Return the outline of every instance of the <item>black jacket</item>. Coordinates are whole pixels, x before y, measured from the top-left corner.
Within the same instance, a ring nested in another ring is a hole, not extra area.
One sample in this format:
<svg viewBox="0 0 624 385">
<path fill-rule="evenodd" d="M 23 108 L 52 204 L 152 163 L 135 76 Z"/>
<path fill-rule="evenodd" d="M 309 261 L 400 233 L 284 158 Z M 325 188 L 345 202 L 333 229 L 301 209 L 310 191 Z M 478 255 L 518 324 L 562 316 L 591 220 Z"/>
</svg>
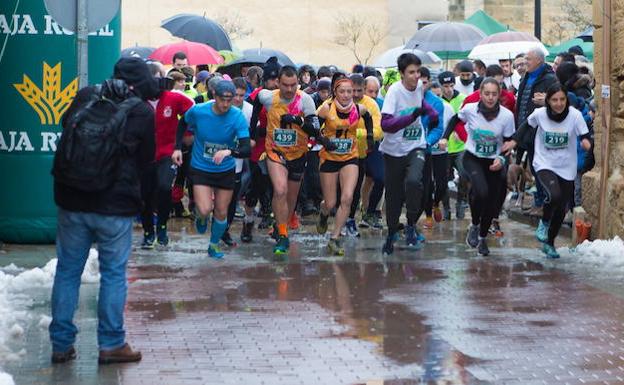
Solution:
<svg viewBox="0 0 624 385">
<path fill-rule="evenodd" d="M 125 127 L 125 139 L 128 151 L 121 163 L 121 168 L 118 180 L 106 191 L 95 193 L 87 193 L 75 190 L 65 185 L 55 182 L 54 187 L 55 203 L 64 210 L 96 213 L 114 216 L 133 216 L 139 214 L 143 207 L 140 191 L 140 175 L 147 165 L 154 160 L 155 152 L 154 123 L 154 111 L 147 103 L 141 103 L 133 108 L 128 115 Z M 82 104 L 87 102 L 95 91 L 95 87 L 91 86 L 83 88 L 79 91 L 63 118 L 64 128 L 68 117 L 75 113 Z"/>
<path fill-rule="evenodd" d="M 526 102 L 527 112 L 526 117 L 528 117 L 536 108 L 541 107 L 534 104 L 532 100 L 535 93 L 545 93 L 550 86 L 558 81 L 556 76 L 551 66 L 546 64 L 546 67 L 531 86 L 531 91 L 529 99 Z M 519 121 L 520 115 L 520 108 L 523 101 L 524 90 L 527 86 L 527 82 L 529 75 L 528 72 L 522 79 L 516 95 L 517 99 L 516 106 L 516 127 L 518 127 L 525 122 Z"/>
</svg>

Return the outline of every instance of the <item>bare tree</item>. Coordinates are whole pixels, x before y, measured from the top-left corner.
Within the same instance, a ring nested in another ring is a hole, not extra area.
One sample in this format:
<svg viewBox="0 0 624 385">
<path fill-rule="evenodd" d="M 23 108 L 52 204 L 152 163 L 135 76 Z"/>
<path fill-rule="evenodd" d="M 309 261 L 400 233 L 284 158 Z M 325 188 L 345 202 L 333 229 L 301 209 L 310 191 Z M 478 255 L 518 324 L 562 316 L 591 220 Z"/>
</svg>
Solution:
<svg viewBox="0 0 624 385">
<path fill-rule="evenodd" d="M 370 21 L 368 16 L 360 15 L 350 15 L 341 17 L 336 19 L 336 32 L 332 42 L 338 45 L 349 49 L 358 63 L 366 65 L 371 58 L 375 49 L 383 40 L 386 37 L 387 33 L 380 24 Z"/>
<path fill-rule="evenodd" d="M 551 22 L 547 30 L 549 36 L 544 39 L 546 43 L 553 45 L 571 38 L 579 33 L 592 24 L 592 0 L 562 0 L 561 5 L 561 10 L 557 16 L 552 17 Z"/>
<path fill-rule="evenodd" d="M 249 36 L 253 33 L 253 28 L 249 28 L 246 20 L 242 17 L 238 11 L 226 14 L 222 14 L 215 17 L 216 22 L 221 25 L 232 41 L 237 40 L 243 39 Z"/>
</svg>

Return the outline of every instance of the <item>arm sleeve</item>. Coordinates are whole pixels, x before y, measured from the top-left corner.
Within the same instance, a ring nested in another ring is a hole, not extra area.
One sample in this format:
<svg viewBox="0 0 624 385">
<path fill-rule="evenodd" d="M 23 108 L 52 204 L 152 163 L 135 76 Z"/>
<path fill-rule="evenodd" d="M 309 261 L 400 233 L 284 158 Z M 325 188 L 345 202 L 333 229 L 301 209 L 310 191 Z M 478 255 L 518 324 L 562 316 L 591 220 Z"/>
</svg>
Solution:
<svg viewBox="0 0 624 385">
<path fill-rule="evenodd" d="M 261 130 L 258 126 L 259 116 L 262 110 L 263 106 L 258 96 L 252 101 L 253 110 L 252 115 L 250 121 L 249 128 L 250 136 L 255 140 L 262 136 L 266 135 L 266 129 L 265 127 L 262 133 Z"/>
<path fill-rule="evenodd" d="M 179 119 L 177 132 L 176 133 L 175 150 L 181 150 L 183 145 L 182 140 L 186 131 L 187 131 L 188 127 L 187 123 L 186 122 L 185 117 L 181 117 L 183 118 Z"/>
<path fill-rule="evenodd" d="M 362 116 L 365 125 L 366 131 L 366 136 L 369 137 L 374 137 L 374 125 L 372 116 L 367 110 Z"/>
<path fill-rule="evenodd" d="M 414 122 L 416 118 L 411 114 L 400 116 L 390 114 L 382 113 L 381 120 L 381 126 L 383 131 L 389 133 L 395 133 L 409 125 Z"/>
<path fill-rule="evenodd" d="M 231 150 L 231 156 L 237 158 L 248 158 L 251 154 L 251 149 L 250 138 L 248 137 L 239 137 L 237 141 L 238 143 L 237 148 L 233 149 L 229 149 Z"/>
<path fill-rule="evenodd" d="M 589 136 L 589 130 L 586 122 L 582 116 L 581 114 L 577 114 L 577 118 L 575 122 L 575 126 L 577 133 L 578 136 L 582 138 L 584 136 Z"/>
</svg>

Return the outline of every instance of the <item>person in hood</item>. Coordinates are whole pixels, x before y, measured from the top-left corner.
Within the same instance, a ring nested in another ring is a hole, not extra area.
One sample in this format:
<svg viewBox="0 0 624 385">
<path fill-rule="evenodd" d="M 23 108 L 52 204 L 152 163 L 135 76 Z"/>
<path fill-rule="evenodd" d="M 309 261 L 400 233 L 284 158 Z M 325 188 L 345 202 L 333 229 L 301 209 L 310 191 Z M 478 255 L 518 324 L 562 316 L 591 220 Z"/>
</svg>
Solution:
<svg viewBox="0 0 624 385">
<path fill-rule="evenodd" d="M 298 76 L 300 88 L 301 90 L 308 88 L 312 83 L 316 81 L 316 73 L 313 67 L 309 65 L 305 64 L 300 67 L 298 71 Z"/>
<path fill-rule="evenodd" d="M 464 60 L 458 64 L 458 70 L 459 74 L 456 78 L 455 85 L 455 89 L 459 92 L 465 95 L 469 95 L 473 92 L 475 87 L 474 82 L 475 77 L 474 72 L 474 67 L 472 62 L 468 60 Z"/>
<path fill-rule="evenodd" d="M 99 364 L 140 361 L 142 357 L 140 352 L 134 350 L 126 343 L 123 317 L 127 292 L 126 266 L 132 249 L 133 218 L 140 213 L 142 206 L 140 191 L 140 177 L 146 167 L 154 158 L 154 111 L 145 103 L 139 103 L 130 109 L 123 129 L 124 133 L 125 150 L 118 155 L 120 166 L 117 176 L 112 185 L 103 191 L 87 192 L 65 185 L 55 178 L 54 185 L 54 196 L 58 211 L 56 248 L 58 260 L 52 291 L 51 303 L 52 319 L 49 330 L 52 347 L 51 363 L 63 363 L 76 358 L 75 342 L 78 330 L 72 321 L 78 302 L 81 277 L 92 244 L 97 243 L 101 277 L 98 304 L 98 332 Z M 156 79 L 151 75 L 146 63 L 141 58 L 121 58 L 114 66 L 114 78 L 123 80 L 128 87 L 121 87 L 144 100 L 156 98 L 159 94 Z M 62 124 L 65 130 L 71 119 L 99 90 L 94 86 L 87 86 L 79 91 L 63 117 Z"/>
<path fill-rule="evenodd" d="M 591 99 L 593 95 L 591 84 L 592 80 L 590 75 L 580 73 L 580 69 L 575 63 L 567 62 L 562 62 L 557 69 L 556 75 L 560 82 L 569 92 L 573 92 L 576 96 L 581 97 L 587 100 Z"/>
</svg>

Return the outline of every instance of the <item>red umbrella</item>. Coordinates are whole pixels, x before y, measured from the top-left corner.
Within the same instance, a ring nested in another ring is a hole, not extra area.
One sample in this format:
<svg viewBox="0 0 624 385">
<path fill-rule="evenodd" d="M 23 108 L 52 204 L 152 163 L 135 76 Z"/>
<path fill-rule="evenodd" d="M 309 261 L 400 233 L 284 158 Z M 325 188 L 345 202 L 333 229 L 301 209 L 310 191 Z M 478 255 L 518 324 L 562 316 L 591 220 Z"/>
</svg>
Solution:
<svg viewBox="0 0 624 385">
<path fill-rule="evenodd" d="M 148 58 L 157 60 L 164 64 L 172 64 L 172 59 L 175 53 L 180 52 L 184 52 L 187 56 L 189 65 L 208 64 L 220 64 L 224 62 L 223 57 L 213 48 L 205 44 L 186 41 L 174 43 L 164 45 L 155 50 Z"/>
</svg>

